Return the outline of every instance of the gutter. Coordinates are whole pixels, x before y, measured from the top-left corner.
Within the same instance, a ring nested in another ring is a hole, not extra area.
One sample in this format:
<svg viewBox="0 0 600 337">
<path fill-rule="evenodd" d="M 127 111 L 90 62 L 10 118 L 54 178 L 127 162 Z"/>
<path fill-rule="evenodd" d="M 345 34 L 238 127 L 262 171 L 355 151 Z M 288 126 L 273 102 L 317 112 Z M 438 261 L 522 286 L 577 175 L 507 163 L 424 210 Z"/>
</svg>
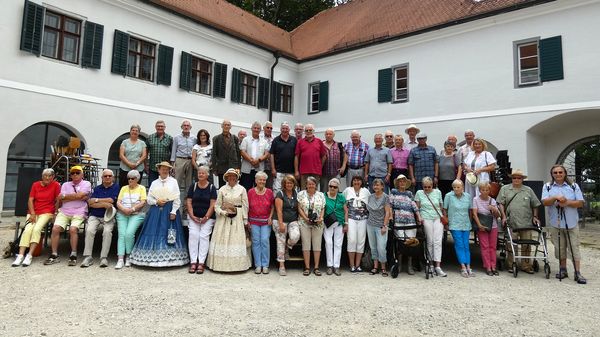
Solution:
<svg viewBox="0 0 600 337">
<path fill-rule="evenodd" d="M 273 103 L 273 99 L 271 96 L 273 92 L 273 88 L 274 82 L 273 83 L 274 74 L 274 70 L 279 61 L 280 56 L 281 58 L 281 53 L 277 50 L 273 52 L 273 55 L 275 59 L 275 61 L 271 67 L 270 74 L 269 91 L 268 98 L 268 107 L 269 105 L 268 114 L 268 121 L 272 121 L 273 113 L 273 109 L 272 105 Z"/>
</svg>

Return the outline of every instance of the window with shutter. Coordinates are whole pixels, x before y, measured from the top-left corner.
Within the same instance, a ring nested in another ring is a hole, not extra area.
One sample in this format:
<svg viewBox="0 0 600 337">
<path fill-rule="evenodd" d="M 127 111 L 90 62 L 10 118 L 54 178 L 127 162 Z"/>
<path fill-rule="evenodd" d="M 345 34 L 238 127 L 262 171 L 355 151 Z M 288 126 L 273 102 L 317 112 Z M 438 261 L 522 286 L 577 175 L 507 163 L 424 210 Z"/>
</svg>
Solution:
<svg viewBox="0 0 600 337">
<path fill-rule="evenodd" d="M 309 108 L 308 110 L 309 114 L 314 113 L 318 113 L 320 104 L 319 105 L 320 97 L 320 83 L 316 82 L 318 83 L 313 83 L 309 84 Z"/>
<path fill-rule="evenodd" d="M 42 55 L 46 57 L 77 64 L 79 63 L 79 50 L 81 35 L 81 21 L 61 14 L 46 10 L 44 18 L 44 30 L 42 44 Z"/>
<path fill-rule="evenodd" d="M 239 103 L 240 101 L 240 91 L 241 93 L 240 87 L 241 89 L 240 80 L 240 72 L 238 69 L 234 68 L 232 70 L 231 97 L 232 102 Z"/>
<path fill-rule="evenodd" d="M 257 106 L 257 76 L 252 75 L 244 72 L 240 72 L 240 81 L 241 85 L 240 92 L 240 98 L 239 102 L 246 105 Z"/>
<path fill-rule="evenodd" d="M 127 72 L 128 51 L 129 43 L 129 34 L 118 30 L 115 30 L 113 45 L 113 50 L 111 72 L 117 74 L 125 76 Z"/>
<path fill-rule="evenodd" d="M 95 69 L 100 69 L 101 65 L 103 41 L 104 26 L 93 22 L 87 21 L 85 24 L 85 30 L 82 54 L 82 66 Z"/>
<path fill-rule="evenodd" d="M 381 103 L 387 102 L 391 102 L 392 98 L 392 68 L 386 68 L 378 70 L 378 102 Z"/>
<path fill-rule="evenodd" d="M 227 71 L 227 66 L 228 65 L 216 62 L 214 64 L 214 73 L 213 92 L 213 96 L 216 97 L 225 98 L 226 87 Z"/>
<path fill-rule="evenodd" d="M 191 62 L 192 58 L 191 54 L 184 52 L 181 53 L 180 78 L 180 88 L 184 90 L 191 91 Z"/>
<path fill-rule="evenodd" d="M 41 47 L 45 10 L 42 6 L 26 0 L 25 3 L 22 24 L 22 29 L 20 45 L 20 49 L 34 54 L 38 56 L 41 54 Z"/>
<path fill-rule="evenodd" d="M 169 86 L 171 85 L 172 70 L 173 56 L 174 48 L 164 45 L 159 45 L 158 57 L 157 72 L 157 84 L 161 84 Z"/>
<path fill-rule="evenodd" d="M 212 78 L 213 68 L 213 63 L 204 59 L 192 56 L 191 65 L 191 89 L 192 91 L 206 95 L 211 95 Z"/>
<path fill-rule="evenodd" d="M 540 84 L 539 52 L 537 39 L 535 40 L 521 43 L 516 46 L 517 82 L 518 86 L 527 86 Z"/>
<path fill-rule="evenodd" d="M 261 109 L 268 109 L 269 89 L 269 84 L 270 80 L 267 78 L 259 77 L 258 88 L 258 108 Z"/>
<path fill-rule="evenodd" d="M 561 35 L 549 38 L 539 40 L 540 68 L 540 78 L 542 82 L 549 81 L 560 80 L 564 79 L 562 52 L 562 40 Z"/>
<path fill-rule="evenodd" d="M 394 79 L 394 102 L 408 102 L 408 65 L 403 65 L 397 67 L 393 69 Z"/>
<path fill-rule="evenodd" d="M 279 82 L 277 86 L 279 94 L 276 103 L 279 108 L 278 111 L 286 113 L 292 113 L 292 89 L 293 89 L 291 85 L 279 84 Z"/>
</svg>

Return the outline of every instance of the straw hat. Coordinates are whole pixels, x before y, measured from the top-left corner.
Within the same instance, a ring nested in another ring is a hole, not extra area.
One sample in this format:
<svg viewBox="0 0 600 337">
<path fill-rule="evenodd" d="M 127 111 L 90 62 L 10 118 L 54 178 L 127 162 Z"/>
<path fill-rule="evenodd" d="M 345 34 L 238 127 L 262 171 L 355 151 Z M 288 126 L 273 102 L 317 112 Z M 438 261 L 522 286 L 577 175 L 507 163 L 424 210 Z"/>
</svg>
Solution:
<svg viewBox="0 0 600 337">
<path fill-rule="evenodd" d="M 237 180 L 238 178 L 239 180 L 240 176 L 237 170 L 233 168 L 229 168 L 223 175 L 224 180 L 227 180 L 228 175 L 235 175 L 236 177 Z"/>
<path fill-rule="evenodd" d="M 157 169 L 161 167 L 162 166 L 169 167 L 167 168 L 172 168 L 172 165 L 170 163 L 166 161 L 162 161 L 162 162 L 156 164 L 156 167 Z"/>
<path fill-rule="evenodd" d="M 510 175 L 511 179 L 514 176 L 520 176 L 524 179 L 527 178 L 527 177 L 521 169 L 513 169 Z"/>
<path fill-rule="evenodd" d="M 104 222 L 108 222 L 112 220 L 115 216 L 117 212 L 117 211 L 114 206 L 105 210 L 104 221 Z"/>
<path fill-rule="evenodd" d="M 466 174 L 466 180 L 469 184 L 474 185 L 476 185 L 478 182 L 478 177 L 472 172 L 470 172 Z"/>
<path fill-rule="evenodd" d="M 411 182 L 405 175 L 401 174 L 394 179 L 394 185 L 397 189 L 398 188 L 398 184 L 401 179 L 402 179 L 406 180 L 405 187 L 405 189 L 407 189 L 411 186 Z"/>
<path fill-rule="evenodd" d="M 405 133 L 408 134 L 408 131 L 412 129 L 415 129 L 419 134 L 420 130 L 415 124 L 411 124 L 405 129 Z"/>
</svg>

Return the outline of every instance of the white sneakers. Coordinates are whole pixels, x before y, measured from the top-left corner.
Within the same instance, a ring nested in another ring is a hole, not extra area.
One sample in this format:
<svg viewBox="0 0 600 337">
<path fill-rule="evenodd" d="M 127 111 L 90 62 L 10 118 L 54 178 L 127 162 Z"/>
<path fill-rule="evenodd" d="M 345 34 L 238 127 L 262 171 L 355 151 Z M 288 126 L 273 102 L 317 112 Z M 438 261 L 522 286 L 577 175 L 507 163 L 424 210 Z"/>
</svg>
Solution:
<svg viewBox="0 0 600 337">
<path fill-rule="evenodd" d="M 115 269 L 122 269 L 124 265 L 124 260 L 122 259 L 118 259 L 116 266 L 115 264 Z"/>
<path fill-rule="evenodd" d="M 16 267 L 21 265 L 24 259 L 24 256 L 19 254 L 18 254 L 15 259 L 13 263 L 12 262 L 12 267 Z"/>
<path fill-rule="evenodd" d="M 32 257 L 33 258 L 31 254 L 27 254 L 24 259 L 22 263 L 23 268 L 24 267 L 27 267 L 31 265 L 32 261 Z"/>
<path fill-rule="evenodd" d="M 131 263 L 130 259 L 126 259 L 125 262 L 125 267 L 131 267 Z"/>
<path fill-rule="evenodd" d="M 102 268 L 104 268 L 108 266 L 108 262 L 107 258 L 102 258 L 99 266 Z"/>
<path fill-rule="evenodd" d="M 435 267 L 435 272 L 436 276 L 441 277 L 445 277 L 448 275 L 440 268 L 442 267 Z"/>
<path fill-rule="evenodd" d="M 32 255 L 28 254 L 25 256 L 18 254 L 20 255 L 17 255 L 14 261 L 11 266 L 14 267 L 20 266 L 27 267 L 31 265 L 32 261 Z"/>
</svg>

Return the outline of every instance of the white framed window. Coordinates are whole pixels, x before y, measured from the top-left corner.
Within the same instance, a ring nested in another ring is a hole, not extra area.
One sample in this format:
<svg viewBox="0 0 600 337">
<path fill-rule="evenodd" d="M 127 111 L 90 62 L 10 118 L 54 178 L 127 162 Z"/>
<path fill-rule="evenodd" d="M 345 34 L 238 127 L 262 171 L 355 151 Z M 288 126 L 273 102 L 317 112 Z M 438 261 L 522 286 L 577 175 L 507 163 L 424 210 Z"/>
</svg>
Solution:
<svg viewBox="0 0 600 337">
<path fill-rule="evenodd" d="M 290 85 L 281 84 L 281 89 L 279 94 L 280 96 L 280 103 L 279 110 L 280 112 L 291 113 L 292 109 L 292 86 Z"/>
<path fill-rule="evenodd" d="M 317 113 L 321 110 L 319 110 L 320 90 L 320 83 L 316 82 L 318 83 L 313 83 L 309 84 L 309 113 Z"/>
<path fill-rule="evenodd" d="M 195 92 L 207 95 L 211 95 L 212 85 L 213 63 L 204 59 L 192 56 L 191 65 L 191 90 Z"/>
<path fill-rule="evenodd" d="M 257 76 L 252 75 L 247 73 L 242 72 L 240 73 L 241 87 L 241 92 L 240 103 L 249 105 L 256 106 L 257 88 Z"/>
<path fill-rule="evenodd" d="M 129 36 L 127 67 L 127 76 L 148 81 L 154 81 L 156 52 L 156 44 L 136 38 L 137 37 Z"/>
<path fill-rule="evenodd" d="M 393 91 L 393 102 L 408 102 L 408 65 L 406 64 L 393 68 L 393 84 L 394 82 Z"/>
<path fill-rule="evenodd" d="M 520 43 L 516 43 L 515 47 L 516 61 L 515 59 L 516 67 L 516 86 L 522 86 L 537 85 L 541 83 L 540 74 L 539 40 L 535 39 Z"/>
<path fill-rule="evenodd" d="M 42 49 L 42 55 L 46 57 L 77 64 L 79 63 L 79 50 L 80 46 L 82 21 L 59 13 L 46 10 L 44 23 L 44 27 Z"/>
</svg>

